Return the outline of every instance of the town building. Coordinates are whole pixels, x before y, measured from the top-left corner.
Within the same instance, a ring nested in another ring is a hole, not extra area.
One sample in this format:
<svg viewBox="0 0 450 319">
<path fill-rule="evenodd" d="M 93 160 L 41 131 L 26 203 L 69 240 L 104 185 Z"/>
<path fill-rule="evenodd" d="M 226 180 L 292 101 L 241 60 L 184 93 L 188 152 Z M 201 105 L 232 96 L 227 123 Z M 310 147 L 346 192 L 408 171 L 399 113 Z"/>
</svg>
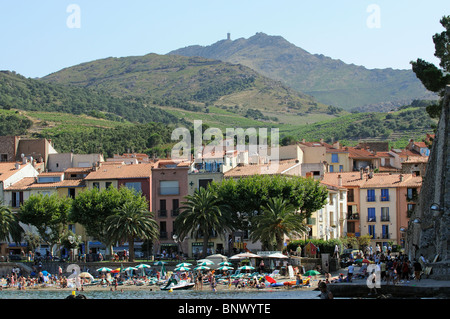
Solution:
<svg viewBox="0 0 450 319">
<path fill-rule="evenodd" d="M 189 246 L 188 241 L 178 242 L 174 236 L 175 232 L 174 225 L 174 221 L 179 214 L 182 203 L 186 200 L 185 198 L 188 194 L 188 173 L 190 166 L 190 162 L 180 162 L 167 159 L 169 160 L 160 160 L 154 163 L 151 171 L 152 177 L 152 189 L 151 193 L 152 203 L 151 207 L 160 230 L 160 237 L 158 242 L 154 243 L 154 252 L 157 254 L 165 253 L 169 255 L 176 254 L 190 254 L 193 246 Z"/>
<path fill-rule="evenodd" d="M 347 200 L 347 236 L 354 236 L 359 237 L 370 233 L 372 239 L 371 245 L 374 249 L 377 244 L 381 246 L 386 245 L 392 242 L 398 245 L 404 246 L 404 233 L 402 230 L 407 224 L 410 212 L 416 203 L 417 195 L 420 192 L 422 177 L 411 174 L 374 173 L 370 171 L 362 171 L 358 172 L 326 173 L 323 182 L 327 184 L 338 185 L 339 182 L 344 187 L 348 189 Z"/>
</svg>

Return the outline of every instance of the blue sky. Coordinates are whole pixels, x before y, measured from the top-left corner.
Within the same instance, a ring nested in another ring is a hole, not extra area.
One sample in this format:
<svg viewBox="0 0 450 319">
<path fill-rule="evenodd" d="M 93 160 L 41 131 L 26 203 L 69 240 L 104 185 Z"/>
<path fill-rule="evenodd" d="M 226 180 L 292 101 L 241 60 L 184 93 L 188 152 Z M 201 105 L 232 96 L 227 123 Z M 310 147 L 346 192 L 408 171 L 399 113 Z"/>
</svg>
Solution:
<svg viewBox="0 0 450 319">
<path fill-rule="evenodd" d="M 280 36 L 311 53 L 320 54 L 370 68 L 381 68 L 410 69 L 409 61 L 421 58 L 436 64 L 432 35 L 444 31 L 439 21 L 443 15 L 450 15 L 450 0 L 417 0 L 331 0 L 313 1 L 295 0 L 226 0 L 195 0 L 147 1 L 133 0 L 127 1 L 105 0 L 33 0 L 9 1 L 1 0 L 0 5 L 0 70 L 11 70 L 28 77 L 40 77 L 72 65 L 108 57 L 119 57 L 152 53 L 165 54 L 172 50 L 195 44 L 208 45 L 225 38 L 229 31 L 232 39 L 247 38 L 258 32 Z M 70 4 L 75 4 L 80 11 L 67 11 Z M 78 28 L 68 24 L 68 20 L 81 23 Z"/>
</svg>

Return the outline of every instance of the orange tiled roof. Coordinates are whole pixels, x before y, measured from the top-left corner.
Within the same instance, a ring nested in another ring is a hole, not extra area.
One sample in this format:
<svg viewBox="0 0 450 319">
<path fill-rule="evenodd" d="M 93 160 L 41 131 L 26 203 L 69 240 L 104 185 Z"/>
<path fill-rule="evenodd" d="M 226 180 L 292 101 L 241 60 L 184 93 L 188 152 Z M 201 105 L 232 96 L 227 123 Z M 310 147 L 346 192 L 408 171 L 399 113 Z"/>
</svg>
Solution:
<svg viewBox="0 0 450 319">
<path fill-rule="evenodd" d="M 138 164 L 134 164 L 126 165 L 122 163 L 108 163 L 106 166 L 104 162 L 96 171 L 90 172 L 85 178 L 85 180 L 96 180 L 113 179 L 136 178 L 145 178 L 150 177 L 153 164 L 148 163 Z"/>
<path fill-rule="evenodd" d="M 298 164 L 295 160 L 287 160 L 278 162 L 278 166 L 274 165 L 266 164 L 257 164 L 241 166 L 238 166 L 224 173 L 224 177 L 239 177 L 255 175 L 264 174 L 269 174 L 271 175 L 280 174 L 290 168 Z"/>
<path fill-rule="evenodd" d="M 20 164 L 20 169 L 16 169 L 16 162 L 1 162 L 0 165 L 0 181 L 3 181 L 10 177 L 19 171 L 21 169 L 27 166 L 28 165 L 32 165 L 29 163 L 25 164 L 17 163 Z"/>
<path fill-rule="evenodd" d="M 57 188 L 80 187 L 84 187 L 84 180 L 80 179 L 64 180 L 59 182 L 41 183 L 37 183 L 35 177 L 26 177 L 10 186 L 5 190 L 16 191 L 21 191 L 33 189 L 40 189 Z"/>
<path fill-rule="evenodd" d="M 372 178 L 366 178 L 368 177 L 366 173 L 363 174 L 363 178 L 361 179 L 360 172 L 342 172 L 340 173 L 325 173 L 322 182 L 333 185 L 338 185 L 338 176 L 340 175 L 342 179 L 342 186 L 347 187 L 374 188 L 380 188 L 385 187 L 389 188 L 396 187 L 420 187 L 422 184 L 422 176 L 414 176 L 413 174 L 401 174 L 379 173 L 374 173 Z M 402 175 L 403 179 L 401 182 L 400 176 Z"/>
</svg>

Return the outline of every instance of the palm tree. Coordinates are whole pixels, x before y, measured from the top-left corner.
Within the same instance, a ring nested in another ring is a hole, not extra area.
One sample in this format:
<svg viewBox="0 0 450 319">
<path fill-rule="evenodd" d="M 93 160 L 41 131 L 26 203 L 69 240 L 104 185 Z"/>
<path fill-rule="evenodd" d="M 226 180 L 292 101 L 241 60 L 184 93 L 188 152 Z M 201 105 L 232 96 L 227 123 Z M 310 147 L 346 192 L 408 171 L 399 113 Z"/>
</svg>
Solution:
<svg viewBox="0 0 450 319">
<path fill-rule="evenodd" d="M 264 207 L 261 214 L 254 217 L 251 222 L 252 224 L 252 231 L 250 237 L 253 242 L 260 240 L 261 242 L 276 246 L 278 251 L 283 249 L 284 234 L 289 237 L 295 236 L 299 236 L 307 231 L 307 227 L 303 222 L 303 218 L 296 211 L 294 207 L 282 198 L 270 198 L 266 207 Z"/>
<path fill-rule="evenodd" d="M 187 201 L 182 203 L 184 204 L 180 209 L 181 212 L 175 221 L 175 231 L 180 239 L 182 239 L 189 235 L 192 238 L 198 239 L 203 237 L 203 257 L 206 257 L 208 244 L 209 239 L 212 231 L 219 233 L 224 233 L 232 230 L 230 214 L 227 206 L 221 205 L 219 200 L 215 193 L 209 189 L 201 187 L 192 195 L 188 195 L 185 197 Z"/>
<path fill-rule="evenodd" d="M 106 218 L 106 229 L 111 242 L 123 242 L 128 241 L 129 247 L 129 260 L 133 262 L 135 257 L 134 246 L 134 240 L 137 238 L 151 240 L 157 239 L 159 234 L 158 226 L 154 218 L 153 212 L 148 211 L 144 201 L 129 201 L 124 203 L 121 207 L 115 210 L 116 213 Z"/>
<path fill-rule="evenodd" d="M 12 212 L 10 208 L 0 203 L 0 241 L 9 242 L 11 238 L 14 242 L 20 242 L 23 231 L 22 227 L 20 226 L 19 221 L 17 215 Z"/>
</svg>

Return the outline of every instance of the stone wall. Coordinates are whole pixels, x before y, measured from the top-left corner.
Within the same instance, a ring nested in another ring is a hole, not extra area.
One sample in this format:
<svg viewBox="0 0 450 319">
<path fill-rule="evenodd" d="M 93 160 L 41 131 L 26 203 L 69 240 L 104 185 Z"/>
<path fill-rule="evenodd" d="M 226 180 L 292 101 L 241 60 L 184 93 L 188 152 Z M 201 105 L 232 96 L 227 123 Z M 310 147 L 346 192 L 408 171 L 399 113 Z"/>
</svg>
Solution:
<svg viewBox="0 0 450 319">
<path fill-rule="evenodd" d="M 443 102 L 442 112 L 437 129 L 435 138 L 431 150 L 426 174 L 423 181 L 418 203 L 410 219 L 408 227 L 406 243 L 406 249 L 410 259 L 419 258 L 422 253 L 425 258 L 431 262 L 438 256 L 438 262 L 426 266 L 432 266 L 434 270 L 431 274 L 439 274 L 440 279 L 450 279 L 448 273 L 444 270 L 450 259 L 449 249 L 450 233 L 450 133 L 450 86 L 447 86 Z M 443 211 L 439 214 L 434 214 L 430 208 L 433 203 L 438 204 Z"/>
</svg>

